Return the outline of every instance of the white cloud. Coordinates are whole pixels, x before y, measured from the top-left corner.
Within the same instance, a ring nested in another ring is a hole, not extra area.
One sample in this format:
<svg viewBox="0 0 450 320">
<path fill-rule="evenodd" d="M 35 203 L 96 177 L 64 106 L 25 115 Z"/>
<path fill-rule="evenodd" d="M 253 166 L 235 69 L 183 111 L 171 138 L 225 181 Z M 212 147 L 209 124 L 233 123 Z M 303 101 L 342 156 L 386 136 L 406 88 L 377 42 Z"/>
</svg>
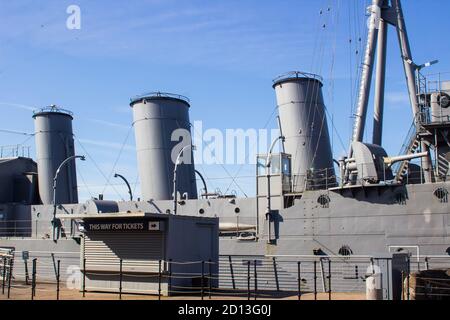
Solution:
<svg viewBox="0 0 450 320">
<path fill-rule="evenodd" d="M 131 125 L 126 125 L 112 122 L 103 120 L 96 119 L 90 118 L 86 120 L 88 121 L 106 126 L 118 128 L 123 129 L 130 129 Z"/>
<path fill-rule="evenodd" d="M 38 109 L 38 108 L 26 105 L 13 103 L 4 102 L 0 102 L 0 106 L 12 108 L 24 110 L 30 111 L 34 111 Z"/>
<path fill-rule="evenodd" d="M 99 147 L 110 149 L 114 149 L 119 150 L 123 148 L 123 150 L 130 150 L 135 151 L 135 146 L 131 145 L 123 145 L 119 143 L 103 141 L 98 140 L 84 139 L 78 139 L 79 143 L 87 144 Z"/>
<path fill-rule="evenodd" d="M 392 92 L 386 93 L 385 99 L 388 104 L 392 104 L 395 108 L 395 105 L 400 105 L 402 106 L 407 105 L 410 103 L 409 98 L 407 93 L 402 91 L 398 91 L 396 92 Z"/>
</svg>

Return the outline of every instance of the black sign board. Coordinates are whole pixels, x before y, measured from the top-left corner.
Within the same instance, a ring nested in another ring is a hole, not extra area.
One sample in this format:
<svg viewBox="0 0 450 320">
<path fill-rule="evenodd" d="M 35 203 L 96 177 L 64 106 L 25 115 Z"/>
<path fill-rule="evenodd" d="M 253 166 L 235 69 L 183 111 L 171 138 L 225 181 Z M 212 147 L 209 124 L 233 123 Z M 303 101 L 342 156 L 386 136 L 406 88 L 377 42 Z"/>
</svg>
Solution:
<svg viewBox="0 0 450 320">
<path fill-rule="evenodd" d="M 29 251 L 22 251 L 22 259 L 24 260 L 28 260 L 29 258 Z"/>
<path fill-rule="evenodd" d="M 157 221 L 129 219 L 123 219 L 121 220 L 92 220 L 84 221 L 83 226 L 85 232 L 137 232 L 160 231 L 161 229 L 161 222 Z"/>
</svg>

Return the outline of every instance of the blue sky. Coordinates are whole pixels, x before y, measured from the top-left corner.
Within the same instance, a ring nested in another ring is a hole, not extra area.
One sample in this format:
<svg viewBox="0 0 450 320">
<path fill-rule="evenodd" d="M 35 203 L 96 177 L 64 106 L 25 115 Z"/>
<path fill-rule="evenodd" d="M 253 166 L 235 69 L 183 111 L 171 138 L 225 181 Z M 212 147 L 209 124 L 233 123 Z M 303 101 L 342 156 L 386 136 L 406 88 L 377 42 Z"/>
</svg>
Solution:
<svg viewBox="0 0 450 320">
<path fill-rule="evenodd" d="M 343 153 L 350 139 L 352 106 L 355 99 L 355 77 L 359 59 L 364 49 L 366 18 L 364 14 L 367 0 L 246 0 L 198 1 L 192 0 L 72 1 L 52 0 L 46 1 L 0 0 L 0 107 L 3 115 L 0 119 L 0 129 L 33 133 L 32 109 L 55 103 L 75 113 L 74 129 L 77 140 L 77 153 L 89 153 L 88 161 L 78 164 L 81 200 L 102 193 L 109 198 L 126 198 L 126 189 L 111 177 L 112 187 L 106 183 L 113 170 L 126 176 L 134 184 L 137 180 L 136 159 L 134 149 L 134 132 L 130 131 L 132 119 L 129 98 L 150 91 L 166 91 L 188 96 L 191 100 L 191 121 L 203 120 L 203 129 L 252 128 L 277 128 L 273 112 L 276 105 L 271 79 L 287 71 L 298 70 L 321 74 L 324 78 L 324 94 L 330 118 L 336 128 L 333 132 L 333 147 L 336 158 Z M 450 48 L 450 43 L 443 40 L 450 3 L 446 0 L 403 0 L 414 59 L 419 63 L 440 58 L 440 65 L 430 68 L 429 72 L 449 71 L 450 67 L 446 54 Z M 397 154 L 412 121 L 396 37 L 392 30 L 389 38 L 384 145 L 389 154 Z M 240 194 L 254 195 L 254 165 L 239 166 L 202 165 L 197 168 L 207 176 L 210 189 L 235 190 Z M 0 132 L 0 145 L 23 144 L 30 147 L 34 157 L 34 139 L 22 135 Z M 81 30 L 66 29 L 67 7 L 73 3 L 81 8 Z M 369 113 L 365 139 L 371 141 L 372 121 Z M 230 175 L 237 175 L 239 187 L 231 183 Z M 139 195 L 139 184 L 135 190 Z"/>
</svg>

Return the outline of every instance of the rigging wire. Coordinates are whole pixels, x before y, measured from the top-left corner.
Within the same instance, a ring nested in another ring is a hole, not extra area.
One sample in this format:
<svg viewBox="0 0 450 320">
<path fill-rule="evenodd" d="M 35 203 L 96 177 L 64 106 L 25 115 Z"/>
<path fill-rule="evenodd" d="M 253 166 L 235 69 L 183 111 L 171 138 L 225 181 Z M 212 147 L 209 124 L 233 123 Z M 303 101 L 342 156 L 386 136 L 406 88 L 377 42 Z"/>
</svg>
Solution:
<svg viewBox="0 0 450 320">
<path fill-rule="evenodd" d="M 93 197 L 94 199 L 93 194 L 90 189 L 88 184 L 86 182 L 86 180 L 85 180 L 83 175 L 82 172 L 78 166 L 77 172 L 79 175 L 83 183 L 83 187 L 85 187 L 89 194 L 92 200 Z M 80 188 L 79 186 L 78 188 Z"/>
<path fill-rule="evenodd" d="M 107 182 L 108 181 L 107 177 L 101 169 L 95 160 L 90 154 L 81 142 L 75 134 L 74 136 L 75 140 L 76 140 L 83 150 L 88 157 L 93 163 L 96 168 L 104 178 Z M 111 185 L 111 186 L 116 193 L 119 197 L 119 198 L 123 199 L 123 198 L 114 186 L 115 185 Z"/>
<path fill-rule="evenodd" d="M 114 172 L 122 154 L 125 146 L 128 140 L 133 127 L 132 124 L 129 128 L 125 138 L 122 144 L 117 157 L 114 163 L 110 173 L 108 177 L 107 181 L 102 191 L 102 193 L 103 195 L 106 190 L 106 189 L 110 183 L 110 179 L 111 179 Z"/>
<path fill-rule="evenodd" d="M 248 198 L 247 194 L 245 192 L 235 180 L 235 179 L 226 168 L 222 163 L 219 163 L 219 164 L 225 172 L 232 180 L 231 185 L 234 183 L 240 190 L 245 196 L 246 197 Z M 206 146 L 211 152 L 213 151 L 209 145 L 210 144 L 205 144 L 202 138 L 202 142 L 203 146 Z M 194 131 L 196 131 L 196 129 L 194 126 Z M 201 136 L 198 132 L 196 133 L 200 136 Z M 228 189 L 227 190 L 228 192 Z"/>
<path fill-rule="evenodd" d="M 232 181 L 227 188 L 225 192 L 225 194 L 229 191 L 233 183 L 237 184 L 236 185 L 246 197 L 248 197 L 246 194 L 237 183 L 235 180 L 238 176 L 244 166 L 244 164 L 241 164 L 237 172 L 233 178 L 232 176 Z M 278 106 L 276 106 L 272 111 L 272 112 L 269 117 L 264 126 L 263 129 L 266 129 L 272 120 L 275 113 L 278 110 Z M 250 155 L 249 154 L 247 151 L 244 163 L 246 163 Z M 255 146 L 255 142 L 250 149 L 249 147 L 249 150 L 252 150 Z"/>
<path fill-rule="evenodd" d="M 0 129 L 0 132 L 11 134 L 21 135 L 30 136 L 34 136 L 35 134 L 30 133 L 22 132 L 11 130 L 4 129 Z"/>
</svg>

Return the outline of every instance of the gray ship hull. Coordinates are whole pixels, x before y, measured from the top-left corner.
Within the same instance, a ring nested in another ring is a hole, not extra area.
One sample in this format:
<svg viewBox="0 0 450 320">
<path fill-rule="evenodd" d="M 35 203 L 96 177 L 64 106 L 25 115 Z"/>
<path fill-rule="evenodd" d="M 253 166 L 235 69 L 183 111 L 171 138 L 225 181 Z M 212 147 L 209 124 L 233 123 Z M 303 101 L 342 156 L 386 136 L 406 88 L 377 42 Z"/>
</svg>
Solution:
<svg viewBox="0 0 450 320">
<path fill-rule="evenodd" d="M 355 255 L 385 256 L 401 247 L 413 254 L 425 255 L 445 255 L 450 245 L 450 207 L 446 199 L 441 200 L 435 196 L 435 190 L 439 188 L 450 189 L 450 183 L 443 183 L 396 186 L 374 186 L 304 192 L 301 199 L 297 199 L 291 208 L 275 210 L 275 218 L 273 222 L 275 241 L 267 242 L 268 225 L 264 216 L 264 209 L 260 207 L 257 215 L 257 198 L 234 199 L 231 204 L 227 199 L 187 200 L 178 210 L 179 215 L 218 216 L 221 223 L 255 226 L 256 239 L 240 237 L 240 232 L 231 233 L 222 233 L 220 239 L 220 255 L 312 255 L 314 249 L 320 249 L 329 255 L 338 255 L 341 246 L 348 246 Z M 13 247 L 18 251 L 75 252 L 79 250 L 78 242 L 71 236 L 78 236 L 79 232 L 69 219 L 63 221 L 66 237 L 55 242 L 49 239 L 51 227 L 50 221 L 52 206 L 18 206 L 14 209 L 21 212 L 22 221 L 29 215 L 30 225 L 15 228 L 30 229 L 24 237 L 0 238 L 0 247 Z M 172 201 L 155 201 L 153 202 L 119 202 L 119 209 L 124 212 L 132 210 L 156 213 L 163 213 L 173 205 Z M 82 210 L 83 205 L 72 205 L 58 209 L 68 213 Z M 318 202 L 319 197 L 324 195 L 329 198 L 329 202 L 324 205 Z M 239 213 L 234 212 L 239 207 Z"/>
</svg>

